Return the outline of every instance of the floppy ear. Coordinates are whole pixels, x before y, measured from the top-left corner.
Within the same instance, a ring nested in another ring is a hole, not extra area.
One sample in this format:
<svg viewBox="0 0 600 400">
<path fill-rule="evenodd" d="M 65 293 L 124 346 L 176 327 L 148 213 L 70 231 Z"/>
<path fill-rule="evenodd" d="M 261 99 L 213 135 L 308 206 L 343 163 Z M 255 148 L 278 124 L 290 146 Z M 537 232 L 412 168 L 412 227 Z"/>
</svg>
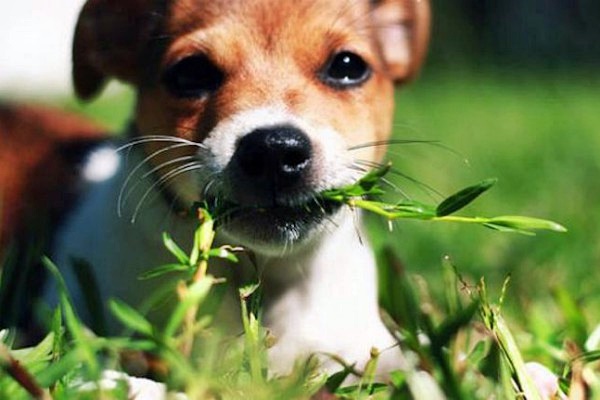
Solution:
<svg viewBox="0 0 600 400">
<path fill-rule="evenodd" d="M 397 82 L 401 82 L 409 80 L 417 74 L 424 60 L 427 50 L 430 32 L 430 9 L 429 0 L 372 0 L 373 7 L 372 14 L 374 30 L 387 71 L 392 79 Z"/>
<path fill-rule="evenodd" d="M 88 0 L 80 13 L 75 32 L 73 47 L 73 78 L 76 94 L 83 99 L 90 99 L 99 93 L 109 78 L 113 77 L 131 83 L 136 83 L 138 77 L 140 54 L 144 49 L 151 32 L 152 0 Z"/>
</svg>

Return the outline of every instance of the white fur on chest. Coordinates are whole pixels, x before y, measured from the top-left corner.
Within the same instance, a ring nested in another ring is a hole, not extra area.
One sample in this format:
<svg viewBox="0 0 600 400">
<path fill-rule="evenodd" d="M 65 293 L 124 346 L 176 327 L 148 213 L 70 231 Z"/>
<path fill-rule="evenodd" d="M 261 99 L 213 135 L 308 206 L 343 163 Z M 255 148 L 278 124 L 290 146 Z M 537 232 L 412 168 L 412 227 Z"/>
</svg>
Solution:
<svg viewBox="0 0 600 400">
<path fill-rule="evenodd" d="M 269 356 L 272 366 L 276 370 L 287 372 L 301 349 L 303 354 L 316 353 L 335 354 L 350 363 L 357 363 L 357 368 L 362 368 L 368 359 L 372 346 L 382 350 L 392 347 L 395 342 L 380 320 L 377 299 L 377 288 L 376 269 L 374 257 L 365 237 L 360 238 L 359 228 L 355 225 L 358 219 L 350 210 L 342 210 L 342 215 L 337 218 L 339 225 L 332 231 L 324 234 L 321 240 L 305 252 L 280 260 L 273 260 L 266 267 L 266 274 L 271 269 L 296 269 L 304 279 L 297 279 L 265 313 L 266 323 L 282 345 L 273 347 Z M 396 368 L 402 365 L 401 353 L 395 348 L 381 355 L 381 371 Z M 321 358 L 326 369 L 332 372 L 341 368 L 325 355 Z"/>
<path fill-rule="evenodd" d="M 380 321 L 378 312 L 375 264 L 371 249 L 359 236 L 356 215 L 350 210 L 344 209 L 335 217 L 335 222 L 319 233 L 311 243 L 279 257 L 257 255 L 263 275 L 265 294 L 277 292 L 264 311 L 266 325 L 278 339 L 277 345 L 272 348 L 269 355 L 273 370 L 280 373 L 288 372 L 298 356 L 315 352 L 337 354 L 351 363 L 362 365 L 368 360 L 371 347 L 386 348 L 395 343 Z M 164 198 L 159 197 L 144 207 L 141 216 L 132 224 L 129 218 L 117 216 L 117 201 L 122 184 L 135 162 L 126 163 L 122 155 L 117 174 L 105 181 L 94 183 L 78 208 L 71 216 L 58 236 L 53 257 L 65 277 L 79 310 L 86 318 L 82 295 L 69 265 L 72 257 L 86 259 L 93 268 L 103 300 L 116 297 L 134 306 L 140 306 L 160 284 L 160 280 L 140 281 L 137 276 L 150 268 L 174 261 L 164 248 L 161 238 L 162 231 L 169 232 L 186 250 L 190 243 L 195 225 L 194 221 L 174 216 Z M 385 353 L 383 363 L 389 368 L 400 365 L 400 353 L 394 350 Z M 338 367 L 326 361 L 325 367 L 334 371 Z M 140 191 L 145 191 L 151 181 L 141 185 Z M 237 268 L 250 268 L 240 264 Z"/>
</svg>

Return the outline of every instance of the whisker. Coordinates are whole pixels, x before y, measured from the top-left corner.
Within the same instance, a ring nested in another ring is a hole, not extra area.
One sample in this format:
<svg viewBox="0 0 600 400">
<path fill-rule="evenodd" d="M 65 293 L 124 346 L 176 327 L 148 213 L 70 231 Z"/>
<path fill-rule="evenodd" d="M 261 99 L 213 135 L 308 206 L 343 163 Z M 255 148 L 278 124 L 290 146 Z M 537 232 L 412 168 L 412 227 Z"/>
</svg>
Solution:
<svg viewBox="0 0 600 400">
<path fill-rule="evenodd" d="M 156 187 L 162 185 L 167 182 L 174 179 L 179 176 L 183 174 L 191 171 L 200 169 L 204 167 L 203 165 L 196 165 L 196 163 L 189 163 L 176 168 L 165 175 L 156 181 L 146 190 L 141 198 L 138 202 L 130 222 L 134 224 L 145 201 Z"/>
<path fill-rule="evenodd" d="M 369 171 L 369 169 L 365 167 L 359 166 L 361 165 L 352 164 L 348 166 L 350 167 L 349 168 L 353 169 L 353 170 L 365 173 Z"/>
<path fill-rule="evenodd" d="M 354 228 L 356 234 L 360 244 L 364 245 L 363 239 L 361 234 L 360 225 L 361 227 L 360 218 L 360 213 L 355 209 L 351 208 L 352 217 Z"/>
<path fill-rule="evenodd" d="M 333 227 L 338 228 L 339 228 L 339 223 L 336 221 L 330 216 L 325 215 L 324 217 Z M 325 228 L 330 230 L 328 231 L 331 233 L 333 233 L 333 230 L 328 227 Z"/>
<path fill-rule="evenodd" d="M 310 194 L 310 195 L 312 202 L 314 202 L 319 209 L 323 215 L 326 215 L 326 211 L 321 203 L 319 198 L 317 194 L 313 193 Z"/>
<path fill-rule="evenodd" d="M 352 146 L 347 148 L 348 151 L 352 151 L 372 147 L 376 147 L 394 145 L 419 144 L 437 145 L 441 142 L 433 140 L 414 140 L 394 139 L 389 140 L 385 140 L 369 142 L 364 143 L 357 145 Z"/>
<path fill-rule="evenodd" d="M 381 181 L 385 184 L 386 184 L 394 190 L 394 192 L 398 193 L 399 194 L 407 200 L 411 200 L 411 196 L 406 192 L 400 188 L 400 187 L 389 180 L 385 178 L 380 178 Z"/>
<path fill-rule="evenodd" d="M 470 165 L 469 159 L 463 154 L 449 146 L 445 145 L 441 142 L 437 140 L 416 140 L 394 139 L 389 140 L 384 140 L 380 141 L 368 142 L 361 144 L 353 146 L 347 148 L 347 151 L 354 151 L 362 149 L 371 147 L 375 147 L 395 145 L 400 145 L 423 144 L 432 146 L 443 150 L 449 153 L 462 160 L 466 165 Z M 400 153 L 393 153 L 388 149 L 388 153 L 397 155 Z"/>
<path fill-rule="evenodd" d="M 185 156 L 173 159 L 165 162 L 157 166 L 144 174 L 140 179 L 144 179 L 160 170 L 161 169 L 167 166 L 178 163 L 179 162 L 191 160 L 197 160 L 197 157 L 192 155 L 193 156 Z"/>
<path fill-rule="evenodd" d="M 431 186 L 410 176 L 405 174 L 401 172 L 395 168 L 391 168 L 389 172 L 394 175 L 398 176 L 405 179 L 414 184 L 424 192 L 428 196 L 432 199 L 436 200 L 432 193 L 442 198 L 444 197 L 443 194 Z M 367 166 L 371 168 L 380 168 L 385 165 L 375 162 L 366 160 L 354 160 L 354 162 L 363 165 Z"/>
<path fill-rule="evenodd" d="M 170 136 L 166 135 L 148 135 L 138 138 L 134 139 L 123 145 L 114 150 L 116 152 L 120 152 L 126 149 L 142 144 L 152 142 L 169 142 L 185 144 L 196 147 L 201 148 L 206 148 L 206 146 L 200 143 L 177 137 Z"/>
<path fill-rule="evenodd" d="M 128 200 L 135 191 L 136 188 L 142 183 L 144 179 L 155 173 L 161 169 L 169 165 L 176 164 L 176 163 L 191 160 L 195 160 L 198 158 L 195 156 L 186 156 L 184 157 L 180 157 L 163 163 L 147 172 L 140 178 L 135 182 L 123 197 L 121 202 L 122 206 L 121 208 L 126 204 Z M 189 163 L 185 165 L 192 164 Z"/>
<path fill-rule="evenodd" d="M 398 193 L 403 197 L 408 200 L 411 200 L 411 196 L 397 185 L 385 178 L 380 178 L 381 181 L 388 186 L 397 193 Z M 351 170 L 352 169 L 366 174 L 369 170 L 368 168 L 365 168 L 358 165 L 350 165 Z"/>
<path fill-rule="evenodd" d="M 148 162 L 159 155 L 171 150 L 188 146 L 188 143 L 177 143 L 158 150 L 149 155 L 145 158 L 134 168 L 133 168 L 125 179 L 120 189 L 117 201 L 117 213 L 120 218 L 122 215 L 122 210 L 124 205 L 123 201 L 123 197 L 126 189 L 134 175 Z"/>
<path fill-rule="evenodd" d="M 204 200 L 208 195 L 210 189 L 217 181 L 216 177 L 219 173 L 220 172 L 215 172 L 206 178 L 208 179 L 207 183 L 204 186 L 202 190 L 202 196 Z"/>
</svg>

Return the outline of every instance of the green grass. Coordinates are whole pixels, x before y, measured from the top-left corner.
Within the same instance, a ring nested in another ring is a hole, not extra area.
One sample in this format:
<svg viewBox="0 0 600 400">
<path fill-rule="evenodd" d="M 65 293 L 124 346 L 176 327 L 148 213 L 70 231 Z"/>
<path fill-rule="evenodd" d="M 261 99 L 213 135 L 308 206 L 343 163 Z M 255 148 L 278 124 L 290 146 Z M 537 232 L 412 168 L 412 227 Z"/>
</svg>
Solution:
<svg viewBox="0 0 600 400">
<path fill-rule="evenodd" d="M 268 332 L 260 325 L 260 284 L 252 284 L 239 288 L 243 336 L 223 337 L 212 325 L 213 315 L 205 306 L 215 294 L 216 287 L 227 283 L 210 275 L 209 264 L 214 258 L 225 258 L 236 263 L 239 250 L 228 246 L 213 248 L 216 227 L 209 213 L 201 211 L 192 249 L 187 253 L 165 233 L 164 238 L 165 251 L 171 252 L 173 263 L 148 270 L 143 279 L 158 279 L 167 274 L 178 276 L 169 291 L 176 299 L 164 326 L 154 326 L 142 313 L 117 300 L 110 300 L 110 310 L 129 332 L 119 337 L 99 337 L 87 330 L 78 319 L 65 284 L 57 268 L 46 258 L 44 263 L 58 284 L 60 304 L 49 319 L 49 333 L 37 347 L 17 350 L 11 348 L 13 337 L 6 331 L 0 331 L 0 397 L 54 399 L 87 398 L 123 399 L 127 397 L 123 382 L 113 388 L 97 386 L 106 374 L 102 370 L 123 368 L 121 355 L 143 351 L 162 362 L 162 379 L 170 390 L 186 393 L 191 399 L 234 398 L 273 399 L 306 399 L 324 388 L 342 399 L 430 399 L 433 393 L 455 399 L 501 397 L 540 398 L 536 388 L 526 370 L 524 356 L 501 313 L 508 285 L 504 285 L 498 301 L 491 302 L 484 279 L 476 286 L 469 285 L 447 258 L 441 266 L 442 278 L 446 283 L 444 299 L 433 299 L 427 292 L 427 284 L 406 274 L 391 250 L 379 253 L 380 281 L 380 302 L 385 313 L 384 321 L 403 349 L 406 366 L 392 373 L 388 382 L 377 380 L 374 375 L 379 355 L 379 349 L 371 349 L 371 359 L 361 372 L 340 361 L 340 371 L 330 376 L 324 375 L 310 359 L 298 363 L 291 374 L 285 377 L 271 377 L 265 355 L 270 341 Z M 548 341 L 545 348 L 564 371 L 562 383 L 566 392 L 583 383 L 581 372 L 586 367 L 588 376 L 594 373 L 586 366 L 600 358 L 598 351 L 581 352 L 581 344 L 589 338 L 584 327 L 580 340 L 572 342 L 570 353 L 562 352 L 558 346 Z M 563 293 L 563 312 L 574 320 L 582 318 L 568 293 Z M 351 374 L 357 376 L 358 384 L 343 385 L 342 380 Z M 478 327 L 475 319 L 477 312 L 484 327 Z M 81 392 L 91 384 L 93 389 Z"/>
<path fill-rule="evenodd" d="M 471 214 L 510 213 L 551 218 L 570 228 L 568 235 L 543 235 L 533 238 L 517 236 L 499 236 L 487 231 L 461 226 L 443 226 L 405 222 L 398 223 L 397 236 L 393 240 L 408 269 L 423 274 L 432 285 L 436 286 L 439 261 L 443 255 L 450 255 L 461 270 L 475 276 L 486 276 L 490 282 L 500 283 L 508 273 L 512 274 L 512 292 L 525 301 L 547 299 L 554 285 L 560 285 L 586 304 L 589 311 L 600 310 L 600 275 L 594 273 L 600 261 L 600 214 L 596 205 L 600 197 L 600 185 L 596 184 L 600 171 L 600 112 L 600 82 L 574 78 L 572 74 L 559 77 L 507 74 L 477 76 L 454 75 L 426 77 L 416 85 L 408 88 L 399 95 L 395 137 L 401 138 L 438 140 L 460 153 L 461 158 L 429 146 L 392 147 L 394 166 L 409 175 L 431 185 L 447 195 L 468 184 L 491 176 L 499 179 L 493 191 L 469 210 Z M 600 320 L 600 311 L 590 316 L 594 322 Z M 418 191 L 412 190 L 415 196 L 424 197 Z M 404 187 L 411 185 L 397 181 Z"/>
<path fill-rule="evenodd" d="M 168 335 L 149 326 L 143 317 L 119 303 L 111 307 L 138 336 L 134 338 L 93 338 L 83 331 L 65 299 L 61 313 L 55 315 L 51 336 L 34 351 L 9 351 L 10 334 L 0 346 L 0 397 L 21 398 L 25 394 L 14 381 L 14 361 L 18 358 L 41 387 L 53 385 L 55 398 L 68 398 L 74 378 L 96 379 L 100 362 L 115 363 L 114 353 L 125 348 L 143 348 L 159 354 L 181 373 L 167 375 L 166 380 L 174 388 L 193 394 L 217 393 L 225 398 L 307 398 L 327 380 L 327 386 L 343 398 L 395 398 L 432 398 L 432 384 L 451 398 L 513 398 L 523 394 L 529 399 L 537 398 L 523 369 L 523 361 L 538 360 L 558 374 L 564 374 L 563 387 L 574 392 L 585 383 L 593 388 L 590 397 L 600 396 L 597 368 L 598 351 L 583 353 L 586 341 L 595 351 L 600 346 L 591 333 L 600 322 L 600 234 L 600 216 L 596 204 L 600 196 L 600 156 L 600 82 L 570 74 L 561 77 L 509 74 L 455 74 L 429 76 L 400 92 L 395 127 L 396 139 L 438 140 L 455 152 L 427 144 L 391 146 L 389 156 L 398 170 L 435 188 L 444 195 L 430 199 L 419 186 L 397 177 L 394 183 L 416 200 L 433 204 L 466 186 L 489 177 L 499 178 L 495 189 L 469 207 L 465 215 L 494 215 L 517 214 L 553 219 L 568 227 L 568 234 L 542 233 L 535 237 L 498 233 L 475 226 L 403 220 L 394 222 L 394 235 L 389 235 L 387 221 L 377 217 L 369 218 L 373 240 L 379 250 L 381 297 L 388 325 L 402 333 L 402 345 L 415 367 L 393 374 L 391 385 L 380 385 L 365 374 L 359 386 L 339 387 L 337 377 L 322 377 L 309 367 L 297 369 L 292 377 L 273 381 L 265 375 L 264 349 L 269 340 L 255 318 L 254 302 L 247 302 L 254 287 L 241 296 L 245 336 L 225 358 L 212 346 L 204 346 L 201 360 L 184 356 L 190 330 L 211 330 L 203 318 L 198 326 L 185 317 L 202 302 L 206 287 L 194 284 L 205 275 L 200 264 L 208 248 L 185 255 L 165 236 L 165 241 L 179 266 L 174 269 L 188 271 L 186 284 L 194 300 L 182 300 Z M 131 95 L 103 99 L 85 112 L 115 128 L 123 125 L 132 106 Z M 422 368 L 434 378 L 435 384 L 418 373 Z M 49 360 L 58 358 L 62 361 L 47 369 Z M 69 101 L 61 103 L 71 109 L 79 107 Z M 154 270 L 154 276 L 166 271 Z"/>
</svg>

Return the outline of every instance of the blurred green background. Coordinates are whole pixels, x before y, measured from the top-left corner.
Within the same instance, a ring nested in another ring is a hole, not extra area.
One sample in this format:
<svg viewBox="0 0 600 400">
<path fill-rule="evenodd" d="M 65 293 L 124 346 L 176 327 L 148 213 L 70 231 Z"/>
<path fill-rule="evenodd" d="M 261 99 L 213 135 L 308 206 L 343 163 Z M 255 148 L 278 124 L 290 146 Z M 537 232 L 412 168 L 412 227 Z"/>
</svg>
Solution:
<svg viewBox="0 0 600 400">
<path fill-rule="evenodd" d="M 409 271 L 423 275 L 436 292 L 441 293 L 441 257 L 449 255 L 461 272 L 475 280 L 484 277 L 492 287 L 499 288 L 507 275 L 513 275 L 506 306 L 513 311 L 512 319 L 519 319 L 526 325 L 534 318 L 545 318 L 549 324 L 561 314 L 554 311 L 556 289 L 564 289 L 571 293 L 585 313 L 591 326 L 600 323 L 600 155 L 600 10 L 600 2 L 593 0 L 447 0 L 433 1 L 434 16 L 432 44 L 428 63 L 418 82 L 399 91 L 395 134 L 398 138 L 439 140 L 461 156 L 430 146 L 393 146 L 389 155 L 397 169 L 447 194 L 488 177 L 498 177 L 498 185 L 463 212 L 472 215 L 494 215 L 517 214 L 554 219 L 568 227 L 568 234 L 541 234 L 535 237 L 501 234 L 476 227 L 404 222 L 396 224 L 395 235 L 379 235 L 383 241 L 392 242 Z M 416 198 L 427 200 L 420 190 L 406 181 L 396 180 L 402 188 L 411 188 Z M 382 223 L 372 221 L 380 233 L 386 231 Z"/>
<path fill-rule="evenodd" d="M 390 243 L 395 247 L 408 271 L 422 275 L 435 292 L 442 293 L 441 258 L 448 254 L 462 273 L 474 280 L 485 277 L 491 287 L 499 288 L 507 275 L 513 275 L 507 304 L 515 319 L 523 322 L 535 315 L 554 319 L 552 292 L 558 287 L 568 290 L 585 310 L 591 324 L 600 322 L 600 200 L 600 40 L 600 3 L 596 0 L 433 0 L 433 35 L 429 61 L 419 80 L 399 90 L 395 123 L 395 138 L 437 140 L 455 152 L 428 145 L 392 146 L 388 155 L 397 169 L 446 195 L 488 177 L 497 177 L 500 181 L 493 190 L 467 209 L 464 213 L 487 215 L 518 214 L 553 219 L 569 228 L 568 234 L 543 233 L 536 237 L 502 234 L 477 227 L 401 221 L 395 225 L 394 234 L 388 234 L 386 223 L 370 219 L 376 244 Z M 133 104 L 131 92 L 110 92 L 91 105 L 82 105 L 70 98 L 52 99 L 53 103 L 87 114 L 116 130 L 124 124 Z M 396 184 L 420 201 L 432 200 L 419 187 L 406 180 L 395 179 Z"/>
</svg>

